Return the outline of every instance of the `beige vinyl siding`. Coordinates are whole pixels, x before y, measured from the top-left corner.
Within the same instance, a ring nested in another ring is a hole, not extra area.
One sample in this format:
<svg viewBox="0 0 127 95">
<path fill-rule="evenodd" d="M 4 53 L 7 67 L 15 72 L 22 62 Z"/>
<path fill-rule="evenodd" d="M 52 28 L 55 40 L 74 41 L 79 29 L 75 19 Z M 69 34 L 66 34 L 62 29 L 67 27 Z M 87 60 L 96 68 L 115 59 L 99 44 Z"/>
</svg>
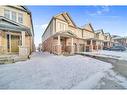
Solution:
<svg viewBox="0 0 127 95">
<path fill-rule="evenodd" d="M 105 37 L 103 33 L 99 33 L 99 40 L 104 40 L 104 36 Z"/>
<path fill-rule="evenodd" d="M 82 38 L 83 34 L 83 31 L 81 29 L 77 29 L 77 36 L 80 38 Z"/>
<path fill-rule="evenodd" d="M 110 41 L 111 39 L 111 37 L 109 36 L 107 36 L 107 40 Z"/>
<path fill-rule="evenodd" d="M 70 26 L 68 26 L 68 30 L 69 30 L 75 34 L 77 35 L 77 28 Z"/>
<path fill-rule="evenodd" d="M 6 9 L 10 11 L 10 19 L 12 19 L 12 15 L 11 15 L 13 10 L 13 12 L 16 12 L 16 18 L 17 16 L 16 22 L 18 22 L 18 13 L 23 14 L 23 23 L 22 24 L 30 28 L 32 27 L 32 23 L 30 17 L 30 15 L 26 12 L 19 10 L 15 8 L 13 8 L 6 6 L 0 6 L 0 16 L 4 16 L 4 10 Z M 18 7 L 19 7 L 19 6 L 18 5 Z"/>
<path fill-rule="evenodd" d="M 4 7 L 2 6 L 0 6 L 0 16 L 4 16 Z"/>
<path fill-rule="evenodd" d="M 4 51 L 6 51 L 7 46 L 6 33 L 4 32 L 2 32 L 2 40 L 1 44 L 3 45 L 1 45 Z"/>
<path fill-rule="evenodd" d="M 95 36 L 94 32 L 90 32 L 85 30 L 83 30 L 83 38 L 86 39 L 90 38 L 94 38 Z"/>
</svg>

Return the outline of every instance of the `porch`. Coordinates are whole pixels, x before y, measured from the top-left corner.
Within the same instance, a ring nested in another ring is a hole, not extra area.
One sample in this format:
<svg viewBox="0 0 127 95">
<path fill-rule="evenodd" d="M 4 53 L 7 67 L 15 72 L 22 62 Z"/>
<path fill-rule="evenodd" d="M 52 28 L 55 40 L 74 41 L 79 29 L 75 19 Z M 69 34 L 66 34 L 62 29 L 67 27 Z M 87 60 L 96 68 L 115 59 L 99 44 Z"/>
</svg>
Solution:
<svg viewBox="0 0 127 95">
<path fill-rule="evenodd" d="M 91 39 L 86 39 L 87 43 L 86 46 L 86 50 L 84 51 L 89 52 L 96 51 L 104 49 L 103 48 L 103 42 L 100 40 L 93 38 L 89 38 Z"/>
<path fill-rule="evenodd" d="M 13 22 L 10 20 L 3 17 L 0 17 L 0 55 L 1 55 L 5 54 L 3 55 L 17 54 L 21 57 L 27 57 L 30 53 L 31 38 L 30 37 L 31 35 L 30 30 L 29 28 L 15 22 Z"/>
<path fill-rule="evenodd" d="M 113 43 L 110 41 L 104 41 L 104 48 L 109 48 L 113 46 Z"/>
<path fill-rule="evenodd" d="M 52 54 L 53 53 L 59 55 L 61 54 L 66 55 L 71 55 L 75 53 L 75 48 L 74 41 L 76 37 L 76 35 L 70 33 L 73 33 L 69 31 L 66 32 L 62 32 L 56 33 L 53 37 Z"/>
</svg>

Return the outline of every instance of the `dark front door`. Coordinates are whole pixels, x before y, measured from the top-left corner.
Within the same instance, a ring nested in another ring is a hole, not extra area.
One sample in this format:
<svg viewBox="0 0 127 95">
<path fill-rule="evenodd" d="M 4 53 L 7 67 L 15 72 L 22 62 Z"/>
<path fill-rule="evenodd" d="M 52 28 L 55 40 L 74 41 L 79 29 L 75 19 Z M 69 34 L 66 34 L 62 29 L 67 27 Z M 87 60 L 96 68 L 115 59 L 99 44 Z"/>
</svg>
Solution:
<svg viewBox="0 0 127 95">
<path fill-rule="evenodd" d="M 7 34 L 7 52 L 11 51 L 10 50 L 10 45 L 9 34 Z"/>
</svg>

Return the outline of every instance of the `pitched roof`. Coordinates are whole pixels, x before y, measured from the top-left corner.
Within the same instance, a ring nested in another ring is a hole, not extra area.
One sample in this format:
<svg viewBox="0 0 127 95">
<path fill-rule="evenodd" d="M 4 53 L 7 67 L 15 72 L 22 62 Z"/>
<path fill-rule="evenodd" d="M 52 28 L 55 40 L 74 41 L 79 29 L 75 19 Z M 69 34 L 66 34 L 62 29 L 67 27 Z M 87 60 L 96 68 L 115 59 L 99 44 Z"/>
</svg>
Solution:
<svg viewBox="0 0 127 95">
<path fill-rule="evenodd" d="M 111 36 L 110 33 L 104 33 L 105 36 Z"/>
<path fill-rule="evenodd" d="M 71 23 L 69 22 L 69 19 L 76 28 L 77 27 L 73 20 L 72 20 L 72 17 L 70 16 L 69 13 L 66 12 L 61 13 L 54 16 L 55 19 L 57 17 L 61 15 L 65 18 L 66 21 L 69 23 Z M 69 17 L 67 18 L 67 17 Z M 68 19 L 68 18 L 70 18 Z"/>
<path fill-rule="evenodd" d="M 98 29 L 100 30 L 95 30 L 95 33 L 98 34 L 103 33 L 104 35 L 104 33 L 103 29 Z"/>
<path fill-rule="evenodd" d="M 69 30 L 65 31 L 63 31 L 55 33 L 54 36 L 61 35 L 61 36 L 70 37 L 76 37 L 78 36 L 71 31 Z"/>
<path fill-rule="evenodd" d="M 86 24 L 80 28 L 87 30 L 88 31 L 90 30 L 86 28 L 89 26 L 92 30 L 93 33 L 94 31 L 94 30 L 91 23 L 88 23 Z"/>
</svg>

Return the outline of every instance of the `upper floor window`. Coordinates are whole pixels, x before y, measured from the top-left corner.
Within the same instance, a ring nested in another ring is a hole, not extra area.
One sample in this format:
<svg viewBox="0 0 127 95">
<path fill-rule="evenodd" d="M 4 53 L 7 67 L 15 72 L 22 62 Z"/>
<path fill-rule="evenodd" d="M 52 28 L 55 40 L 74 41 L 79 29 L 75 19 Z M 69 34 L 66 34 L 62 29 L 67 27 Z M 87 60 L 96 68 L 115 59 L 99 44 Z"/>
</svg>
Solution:
<svg viewBox="0 0 127 95">
<path fill-rule="evenodd" d="M 58 29 L 60 29 L 60 31 L 65 31 L 66 27 L 67 26 L 63 23 L 58 22 Z"/>
<path fill-rule="evenodd" d="M 17 12 L 12 11 L 12 20 L 15 21 L 16 21 L 17 18 L 16 13 Z"/>
<path fill-rule="evenodd" d="M 9 20 L 10 18 L 10 11 L 6 9 L 4 9 L 4 17 L 8 18 Z"/>
<path fill-rule="evenodd" d="M 18 21 L 19 23 L 23 23 L 23 14 L 22 13 L 18 13 Z"/>
</svg>

